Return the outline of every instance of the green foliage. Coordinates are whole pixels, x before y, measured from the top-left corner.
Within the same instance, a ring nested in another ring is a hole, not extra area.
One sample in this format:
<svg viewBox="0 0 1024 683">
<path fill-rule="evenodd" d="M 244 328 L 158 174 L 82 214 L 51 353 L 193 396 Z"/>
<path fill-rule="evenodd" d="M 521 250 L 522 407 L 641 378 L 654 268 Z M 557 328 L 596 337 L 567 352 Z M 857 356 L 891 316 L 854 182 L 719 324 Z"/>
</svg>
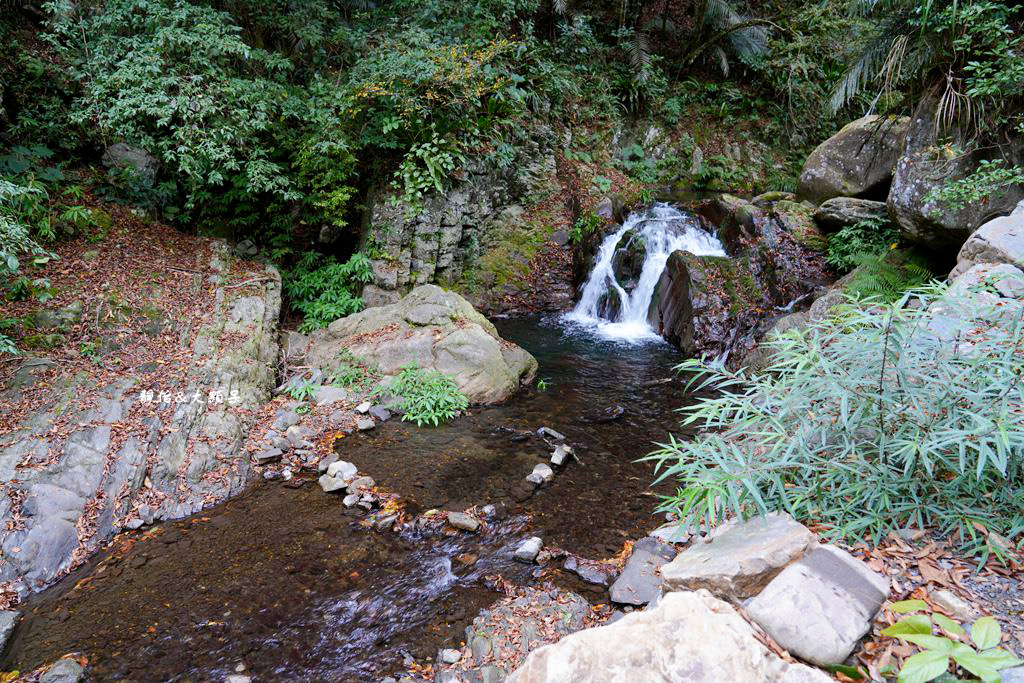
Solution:
<svg viewBox="0 0 1024 683">
<path fill-rule="evenodd" d="M 955 669 L 952 673 L 959 676 L 969 674 L 976 676 L 986 683 L 1000 680 L 999 671 L 1014 667 L 1024 663 L 1009 652 L 999 647 L 1002 635 L 1001 627 L 992 616 L 981 617 L 971 624 L 969 641 L 968 630 L 953 620 L 940 613 L 927 614 L 928 604 L 921 600 L 906 600 L 891 604 L 890 609 L 897 614 L 911 614 L 882 631 L 882 635 L 897 638 L 921 648 L 921 652 L 906 659 L 899 673 L 899 683 L 926 683 L 950 673 L 951 663 Z"/>
<path fill-rule="evenodd" d="M 845 287 L 845 291 L 856 298 L 874 297 L 884 302 L 892 302 L 903 296 L 905 292 L 921 287 L 931 281 L 934 277 L 925 260 L 915 252 L 898 250 L 858 256 L 856 262 L 859 269 Z"/>
<path fill-rule="evenodd" d="M 383 390 L 397 398 L 397 407 L 404 412 L 402 420 L 415 422 L 419 426 L 430 425 L 437 426 L 442 422 L 452 419 L 460 412 L 468 408 L 469 401 L 452 378 L 437 371 L 428 371 L 413 364 L 405 367 Z"/>
<path fill-rule="evenodd" d="M 1003 197 L 1011 186 L 1024 184 L 1024 166 L 1007 166 L 1003 160 L 983 160 L 975 170 L 966 177 L 950 181 L 943 185 L 932 189 L 925 197 L 927 203 L 940 203 L 950 208 L 959 210 L 971 205 L 982 204 L 990 199 Z"/>
<path fill-rule="evenodd" d="M 318 388 L 316 384 L 310 381 L 303 381 L 292 384 L 284 390 L 293 400 L 304 401 L 315 398 Z"/>
<path fill-rule="evenodd" d="M 579 244 L 586 238 L 593 234 L 606 224 L 604 220 L 594 212 L 588 211 L 579 217 L 570 231 L 569 236 L 570 241 L 575 244 Z"/>
<path fill-rule="evenodd" d="M 1024 344 L 1024 322 L 1019 312 L 971 301 L 956 344 L 936 336 L 929 326 L 935 316 L 928 307 L 945 296 L 945 287 L 935 286 L 910 293 L 894 304 L 854 303 L 804 329 L 793 329 L 768 342 L 771 355 L 765 373 L 752 376 L 687 360 L 678 369 L 695 374 L 690 389 L 716 391 L 683 409 L 683 425 L 702 430 L 695 439 L 672 439 L 646 458 L 657 463 L 660 480 L 677 479 L 679 491 L 663 499 L 658 511 L 674 511 L 686 526 L 714 526 L 733 516 L 744 517 L 777 509 L 824 525 L 829 536 L 849 539 L 880 538 L 892 529 L 907 525 L 955 533 L 967 552 L 1003 552 L 984 530 L 1012 539 L 1024 533 L 1024 463 L 1019 456 L 1024 445 L 1024 389 L 1019 358 Z"/>
<path fill-rule="evenodd" d="M 828 245 L 827 262 L 842 274 L 857 266 L 863 258 L 883 254 L 896 246 L 899 241 L 899 231 L 893 224 L 884 218 L 872 216 L 842 228 L 830 239 Z"/>
<path fill-rule="evenodd" d="M 305 332 L 326 326 L 335 320 L 363 309 L 363 303 L 357 292 L 357 288 L 373 279 L 370 261 L 363 253 L 356 253 L 343 264 L 316 252 L 307 252 L 292 269 L 286 272 L 284 278 L 284 290 L 291 299 L 291 304 L 306 316 L 299 330 Z"/>
</svg>

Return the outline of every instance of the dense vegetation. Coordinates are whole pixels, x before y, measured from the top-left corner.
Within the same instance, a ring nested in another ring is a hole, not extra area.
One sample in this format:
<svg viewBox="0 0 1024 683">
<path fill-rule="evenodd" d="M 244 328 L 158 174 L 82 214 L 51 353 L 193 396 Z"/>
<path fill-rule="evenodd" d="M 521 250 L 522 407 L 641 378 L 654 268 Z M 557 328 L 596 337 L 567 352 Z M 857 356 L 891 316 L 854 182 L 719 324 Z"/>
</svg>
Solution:
<svg viewBox="0 0 1024 683">
<path fill-rule="evenodd" d="M 907 525 L 953 532 L 966 547 L 985 553 L 1007 551 L 1006 541 L 1024 532 L 1024 464 L 1019 457 L 1024 443 L 1024 386 L 1021 382 L 1020 354 L 1024 338 L 1024 321 L 999 307 L 976 301 L 956 331 L 943 330 L 939 314 L 928 308 L 946 292 L 942 286 L 913 291 L 892 304 L 851 305 L 808 328 L 790 330 L 771 343 L 772 363 L 757 377 L 706 366 L 697 361 L 685 362 L 680 369 L 696 372 L 695 386 L 720 392 L 685 409 L 685 424 L 696 424 L 707 431 L 696 440 L 672 441 L 650 457 L 662 468 L 661 478 L 674 477 L 682 483 L 678 493 L 665 501 L 664 509 L 678 511 L 687 523 L 713 525 L 725 519 L 775 509 L 824 523 L 836 537 L 877 540 L 889 531 Z M 913 298 L 919 305 L 905 306 Z"/>
</svg>

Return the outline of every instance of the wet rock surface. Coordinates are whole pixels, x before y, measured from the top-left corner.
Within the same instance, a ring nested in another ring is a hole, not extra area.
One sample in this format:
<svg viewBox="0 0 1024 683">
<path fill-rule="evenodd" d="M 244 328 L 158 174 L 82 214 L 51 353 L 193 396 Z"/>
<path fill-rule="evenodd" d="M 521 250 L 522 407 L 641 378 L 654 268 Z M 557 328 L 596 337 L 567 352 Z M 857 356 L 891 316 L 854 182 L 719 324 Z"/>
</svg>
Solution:
<svg viewBox="0 0 1024 683">
<path fill-rule="evenodd" d="M 676 556 L 676 549 L 650 536 L 636 542 L 633 551 L 621 573 L 615 581 L 609 592 L 612 603 L 640 606 L 653 602 L 662 592 L 662 582 L 660 568 Z"/>
<path fill-rule="evenodd" d="M 280 305 L 280 277 L 274 269 L 255 266 L 254 288 L 227 288 L 223 282 L 234 266 L 226 244 L 214 242 L 204 262 L 209 274 L 204 285 L 214 290 L 214 311 L 181 339 L 182 371 L 160 372 L 160 365 L 146 366 L 101 386 L 85 374 L 63 374 L 52 380 L 46 399 L 15 430 L 0 437 L 0 477 L 6 484 L 0 508 L 0 520 L 5 528 L 0 579 L 20 594 L 41 588 L 120 529 L 188 515 L 240 491 L 248 475 L 250 458 L 241 448 L 253 418 L 249 412 L 269 398 L 277 355 L 277 321 Z M 7 388 L 0 401 L 16 402 L 31 376 L 31 365 L 27 374 Z"/>
</svg>

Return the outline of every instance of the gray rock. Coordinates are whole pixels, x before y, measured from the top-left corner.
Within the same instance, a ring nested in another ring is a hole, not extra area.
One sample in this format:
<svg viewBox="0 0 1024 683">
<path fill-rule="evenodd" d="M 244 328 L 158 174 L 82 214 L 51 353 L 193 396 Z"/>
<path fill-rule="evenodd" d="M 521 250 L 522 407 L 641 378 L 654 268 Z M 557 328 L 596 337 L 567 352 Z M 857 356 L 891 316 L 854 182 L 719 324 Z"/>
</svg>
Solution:
<svg viewBox="0 0 1024 683">
<path fill-rule="evenodd" d="M 857 643 L 871 628 L 871 624 L 889 592 L 889 582 L 883 577 L 873 572 L 863 563 L 835 546 L 823 545 L 815 548 L 784 570 L 747 605 L 747 614 L 781 646 L 802 659 L 821 666 L 839 665 L 850 655 Z"/>
<path fill-rule="evenodd" d="M 286 437 L 290 444 L 295 448 L 307 447 L 310 445 L 307 439 L 311 432 L 309 428 L 299 425 L 294 425 L 287 428 Z"/>
<path fill-rule="evenodd" d="M 930 593 L 930 600 L 943 609 L 953 618 L 963 625 L 972 623 L 981 616 L 975 608 L 968 602 L 948 589 L 939 589 Z"/>
<path fill-rule="evenodd" d="M 270 441 L 270 445 L 274 448 L 278 449 L 282 451 L 290 451 L 292 448 L 292 444 L 287 438 L 279 436 L 275 436 Z"/>
<path fill-rule="evenodd" d="M 454 649 L 442 649 L 439 653 L 438 660 L 447 664 L 454 664 L 460 661 L 462 657 L 461 651 Z"/>
<path fill-rule="evenodd" d="M 339 460 L 337 454 L 332 453 L 326 456 L 325 456 L 319 460 L 318 465 L 318 471 L 322 473 L 326 473 L 330 465 Z"/>
<path fill-rule="evenodd" d="M 339 351 L 344 349 L 378 368 L 384 377 L 393 377 L 411 363 L 452 377 L 463 393 L 474 403 L 491 403 L 503 401 L 534 376 L 537 365 L 535 359 L 520 348 L 501 340 L 495 327 L 462 297 L 433 285 L 424 285 L 415 289 L 395 304 L 367 309 L 332 323 L 327 329 L 316 332 L 306 358 L 308 363 L 328 370 L 337 364 Z"/>
<path fill-rule="evenodd" d="M 474 517 L 463 512 L 450 512 L 447 517 L 449 524 L 458 529 L 470 532 L 475 532 L 480 526 L 480 522 Z"/>
<path fill-rule="evenodd" d="M 615 575 L 615 571 L 612 567 L 603 565 L 599 563 L 590 561 L 582 560 L 576 556 L 570 555 L 565 560 L 563 564 L 564 569 L 573 573 L 582 580 L 588 583 L 604 587 L 610 586 Z"/>
<path fill-rule="evenodd" d="M 1024 666 L 1020 666 L 1007 669 L 1000 672 L 1002 683 L 1024 683 Z"/>
<path fill-rule="evenodd" d="M 360 502 L 361 496 L 359 493 L 347 494 L 343 499 L 343 504 L 348 508 L 354 507 L 356 505 Z"/>
<path fill-rule="evenodd" d="M 252 678 L 246 675 L 240 674 L 231 674 L 225 678 L 225 683 L 252 683 Z"/>
<path fill-rule="evenodd" d="M 250 239 L 245 239 L 235 244 L 235 251 L 243 258 L 252 258 L 259 254 L 259 249 Z"/>
<path fill-rule="evenodd" d="M 1024 269 L 1024 212 L 1016 212 L 1010 215 L 998 217 L 985 223 L 969 237 L 960 250 L 957 264 L 949 276 L 951 280 L 964 273 L 977 264 L 1007 264 Z M 1019 205 L 1024 208 L 1024 200 Z"/>
<path fill-rule="evenodd" d="M 350 494 L 360 494 L 364 493 L 375 486 L 376 482 L 370 476 L 364 476 L 352 481 L 348 486 L 346 491 Z"/>
<path fill-rule="evenodd" d="M 64 658 L 51 665 L 43 675 L 39 679 L 40 683 L 77 683 L 82 680 L 84 673 L 83 667 L 75 660 L 68 658 Z"/>
<path fill-rule="evenodd" d="M 369 417 L 362 417 L 356 420 L 356 428 L 360 431 L 368 431 L 374 429 L 376 425 L 375 421 Z"/>
<path fill-rule="evenodd" d="M 890 180 L 902 149 L 904 138 L 910 124 L 910 118 L 889 118 L 877 116 L 867 116 L 852 122 L 817 147 L 807 159 L 800 177 L 798 195 L 816 204 L 835 197 L 855 197 L 883 190 Z"/>
<path fill-rule="evenodd" d="M 283 451 L 277 447 L 272 449 L 264 450 L 253 454 L 253 461 L 261 465 L 280 460 L 283 455 Z"/>
<path fill-rule="evenodd" d="M 318 482 L 322 489 L 326 492 L 333 492 L 347 489 L 349 484 L 345 479 L 338 477 L 331 476 L 327 474 L 324 474 L 319 477 Z"/>
<path fill-rule="evenodd" d="M 6 644 L 22 615 L 21 611 L 8 610 L 4 610 L 0 612 L 0 654 L 4 651 Z"/>
<path fill-rule="evenodd" d="M 348 392 L 345 388 L 330 386 L 320 386 L 317 391 L 317 405 L 322 406 L 342 402 L 348 399 Z"/>
<path fill-rule="evenodd" d="M 372 406 L 369 401 L 364 401 L 358 405 L 355 409 L 356 412 L 362 415 L 366 415 L 370 410 Z"/>
<path fill-rule="evenodd" d="M 387 408 L 383 406 L 372 406 L 369 411 L 369 415 L 379 422 L 385 422 L 392 418 L 392 412 Z"/>
<path fill-rule="evenodd" d="M 652 601 L 661 593 L 662 579 L 658 570 L 667 562 L 671 561 L 676 555 L 675 549 L 653 538 L 647 537 L 635 543 L 632 553 L 623 570 L 610 589 L 610 597 L 612 602 L 637 606 L 644 605 Z"/>
<path fill-rule="evenodd" d="M 536 483 L 549 483 L 554 480 L 554 473 L 550 466 L 544 463 L 538 463 L 534 468 L 530 476 L 535 477 L 529 481 L 536 481 Z"/>
<path fill-rule="evenodd" d="M 540 552 L 543 542 L 541 538 L 537 537 L 532 537 L 521 542 L 514 552 L 514 556 L 515 560 L 526 563 L 533 563 Z"/>
<path fill-rule="evenodd" d="M 545 436 L 558 441 L 562 441 L 566 440 L 566 437 L 560 433 L 546 426 L 542 426 L 537 430 L 537 434 L 545 438 Z"/>
<path fill-rule="evenodd" d="M 656 538 L 664 542 L 678 544 L 687 542 L 692 537 L 689 528 L 677 522 L 668 522 L 651 532 L 649 536 Z"/>
<path fill-rule="evenodd" d="M 824 202 L 818 207 L 814 214 L 815 221 L 826 230 L 836 231 L 864 220 L 876 219 L 884 223 L 888 222 L 887 208 L 885 202 L 875 201 L 850 197 L 835 197 Z"/>
<path fill-rule="evenodd" d="M 563 466 L 574 455 L 574 451 L 572 447 L 560 444 L 561 445 L 556 446 L 551 456 L 551 463 L 556 466 Z"/>
<path fill-rule="evenodd" d="M 755 595 L 789 564 L 803 556 L 805 552 L 815 544 L 815 536 L 806 528 L 784 513 L 772 513 L 763 517 L 755 517 L 741 523 L 733 522 L 721 526 L 705 539 L 697 540 L 660 571 L 666 586 L 672 590 L 694 590 L 703 588 L 720 598 L 730 600 L 742 599 Z"/>
<path fill-rule="evenodd" d="M 338 460 L 329 465 L 326 471 L 328 476 L 339 478 L 347 481 L 351 481 L 356 477 L 358 470 L 356 466 L 348 461 Z"/>
<path fill-rule="evenodd" d="M 690 683 L 829 683 L 833 678 L 806 665 L 784 662 L 758 641 L 752 628 L 729 604 L 715 598 L 705 591 L 668 593 L 654 609 L 633 612 L 603 626 L 578 631 L 530 653 L 523 665 L 510 675 L 506 683 L 603 683 L 684 681 Z"/>
<path fill-rule="evenodd" d="M 102 159 L 105 165 L 121 169 L 131 169 L 139 179 L 149 186 L 154 185 L 159 167 L 159 162 L 154 156 L 144 149 L 132 146 L 125 142 L 119 142 L 110 146 L 105 152 Z"/>
</svg>

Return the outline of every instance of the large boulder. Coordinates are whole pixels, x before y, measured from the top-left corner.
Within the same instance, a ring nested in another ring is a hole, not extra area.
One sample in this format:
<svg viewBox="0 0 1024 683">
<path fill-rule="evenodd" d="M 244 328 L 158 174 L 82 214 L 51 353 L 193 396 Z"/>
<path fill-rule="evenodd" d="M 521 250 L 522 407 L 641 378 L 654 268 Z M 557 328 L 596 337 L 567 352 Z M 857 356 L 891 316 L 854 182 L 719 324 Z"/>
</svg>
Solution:
<svg viewBox="0 0 1024 683">
<path fill-rule="evenodd" d="M 808 158 L 800 177 L 798 195 L 816 204 L 835 197 L 884 197 L 893 175 L 893 170 L 901 152 L 903 142 L 909 123 L 909 118 L 867 116 L 850 123 L 815 149 Z"/>
<path fill-rule="evenodd" d="M 105 150 L 102 160 L 110 168 L 127 169 L 134 173 L 138 180 L 147 186 L 152 186 L 155 182 L 159 167 L 159 161 L 145 149 L 132 146 L 125 142 L 117 142 Z"/>
<path fill-rule="evenodd" d="M 839 665 L 850 655 L 858 641 L 869 631 L 876 615 L 889 594 L 889 583 L 885 577 L 874 572 L 865 564 L 838 547 L 825 545 L 814 548 L 800 560 L 788 566 L 746 606 L 749 616 L 781 646 L 806 661 L 822 666 Z"/>
<path fill-rule="evenodd" d="M 477 311 L 462 297 L 433 285 L 422 285 L 394 304 L 368 309 L 335 321 L 327 329 L 315 332 L 305 360 L 308 364 L 330 373 L 344 358 L 354 356 L 386 376 L 394 376 L 411 364 L 450 375 L 473 403 L 492 403 L 504 401 L 523 384 L 531 381 L 537 369 L 537 361 L 523 349 L 500 338 L 493 324 Z"/>
<path fill-rule="evenodd" d="M 952 249 L 961 246 L 972 232 L 990 218 L 1010 212 L 1024 197 L 1024 186 L 1010 186 L 1002 195 L 994 195 L 959 209 L 930 200 L 929 193 L 951 182 L 963 179 L 978 169 L 981 161 L 992 158 L 991 149 L 964 153 L 949 145 L 940 145 L 935 136 L 933 107 L 925 105 L 920 109 L 907 133 L 906 151 L 897 164 L 887 202 L 890 215 L 906 239 L 932 249 Z M 1024 163 L 1024 140 L 1018 139 L 1000 150 L 1001 157 L 1013 164 Z"/>
<path fill-rule="evenodd" d="M 837 197 L 824 201 L 814 213 L 814 220 L 824 229 L 834 232 L 862 221 L 875 220 L 882 222 L 888 222 L 888 215 L 886 203 L 877 201 L 847 197 Z"/>
<path fill-rule="evenodd" d="M 959 252 L 956 266 L 950 274 L 950 279 L 954 279 L 978 264 L 984 263 L 993 264 L 1005 263 L 1024 269 L 1024 201 L 1021 201 L 1011 215 L 998 217 L 984 224 L 968 238 Z"/>
<path fill-rule="evenodd" d="M 752 627 L 728 604 L 702 591 L 669 593 L 652 609 L 631 613 L 611 624 L 577 632 L 531 653 L 522 666 L 507 679 L 507 683 L 597 683 L 683 681 L 690 683 L 720 683 L 724 681 L 756 681 L 760 683 L 826 683 L 832 679 L 824 673 L 802 664 L 784 662 L 756 639 Z"/>
<path fill-rule="evenodd" d="M 741 522 L 733 521 L 717 529 L 706 538 L 695 542 L 671 562 L 661 568 L 661 575 L 666 587 L 671 590 L 694 590 L 703 588 L 724 599 L 739 600 L 755 595 L 783 569 L 816 543 L 815 536 L 805 527 L 784 513 L 773 513 Z"/>
</svg>

